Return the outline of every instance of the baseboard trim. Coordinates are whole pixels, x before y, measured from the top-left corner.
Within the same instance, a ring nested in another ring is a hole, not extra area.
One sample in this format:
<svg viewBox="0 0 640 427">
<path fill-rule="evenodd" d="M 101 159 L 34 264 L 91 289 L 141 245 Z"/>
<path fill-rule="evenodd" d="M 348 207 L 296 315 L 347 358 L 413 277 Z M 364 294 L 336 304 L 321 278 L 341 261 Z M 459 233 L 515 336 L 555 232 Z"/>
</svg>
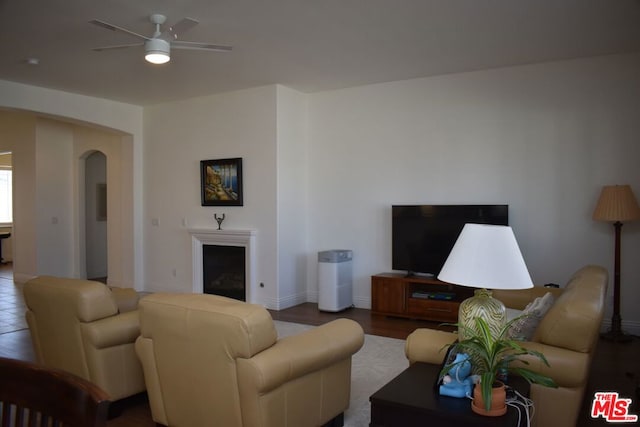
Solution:
<svg viewBox="0 0 640 427">
<path fill-rule="evenodd" d="M 16 283 L 22 284 L 36 277 L 35 275 L 20 273 L 14 271 L 13 274 L 13 281 Z"/>
<path fill-rule="evenodd" d="M 640 321 L 628 321 L 622 320 L 621 327 L 624 333 L 637 336 L 640 336 Z M 601 325 L 601 332 L 606 332 L 610 330 L 612 324 L 611 319 L 604 319 Z"/>
<path fill-rule="evenodd" d="M 306 293 L 300 293 L 277 299 L 273 299 L 263 300 L 262 303 L 267 309 L 275 310 L 277 311 L 292 307 L 303 303 L 308 302 Z"/>
<path fill-rule="evenodd" d="M 367 309 L 371 309 L 371 297 L 354 296 L 353 301 L 353 303 L 356 308 Z"/>
</svg>

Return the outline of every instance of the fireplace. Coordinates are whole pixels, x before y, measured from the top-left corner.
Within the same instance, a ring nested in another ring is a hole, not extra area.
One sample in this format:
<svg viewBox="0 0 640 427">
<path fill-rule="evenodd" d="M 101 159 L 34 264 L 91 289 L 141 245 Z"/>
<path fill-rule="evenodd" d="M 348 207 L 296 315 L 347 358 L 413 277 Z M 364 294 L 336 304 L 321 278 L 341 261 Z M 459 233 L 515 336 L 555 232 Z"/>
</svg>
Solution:
<svg viewBox="0 0 640 427">
<path fill-rule="evenodd" d="M 210 245 L 203 245 L 203 293 L 219 295 L 244 301 L 246 300 L 245 248 L 240 246 Z"/>
<path fill-rule="evenodd" d="M 197 293 L 211 293 L 231 297 L 253 303 L 256 295 L 255 254 L 255 248 L 256 230 L 218 230 L 213 229 L 189 229 L 192 239 L 192 255 L 193 277 L 192 292 Z"/>
</svg>

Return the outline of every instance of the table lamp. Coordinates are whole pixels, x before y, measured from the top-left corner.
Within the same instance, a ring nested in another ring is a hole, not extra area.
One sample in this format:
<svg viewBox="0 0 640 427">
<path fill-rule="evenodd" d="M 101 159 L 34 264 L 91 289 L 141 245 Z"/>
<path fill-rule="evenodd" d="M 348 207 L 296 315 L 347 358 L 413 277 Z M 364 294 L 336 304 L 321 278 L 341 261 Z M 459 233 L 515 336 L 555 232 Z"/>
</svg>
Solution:
<svg viewBox="0 0 640 427">
<path fill-rule="evenodd" d="M 617 342 L 627 342 L 631 340 L 631 336 L 624 333 L 621 328 L 620 303 L 620 246 L 622 222 L 628 222 L 640 218 L 640 209 L 630 186 L 628 185 L 612 185 L 603 187 L 600 196 L 593 214 L 593 219 L 599 221 L 612 222 L 615 230 L 614 286 L 614 308 L 611 323 L 611 329 L 606 333 L 601 336 L 605 339 Z"/>
<path fill-rule="evenodd" d="M 489 289 L 522 289 L 534 287 L 532 281 L 511 227 L 507 226 L 468 223 L 464 226 L 458 238 L 438 276 L 439 280 L 457 285 L 478 288 L 474 293 L 474 296 L 463 301 L 459 308 L 458 323 L 475 331 L 475 317 L 482 317 L 487 323 L 494 337 L 506 323 L 506 310 L 504 304 L 491 296 Z M 465 338 L 463 327 L 459 329 L 460 340 Z"/>
</svg>

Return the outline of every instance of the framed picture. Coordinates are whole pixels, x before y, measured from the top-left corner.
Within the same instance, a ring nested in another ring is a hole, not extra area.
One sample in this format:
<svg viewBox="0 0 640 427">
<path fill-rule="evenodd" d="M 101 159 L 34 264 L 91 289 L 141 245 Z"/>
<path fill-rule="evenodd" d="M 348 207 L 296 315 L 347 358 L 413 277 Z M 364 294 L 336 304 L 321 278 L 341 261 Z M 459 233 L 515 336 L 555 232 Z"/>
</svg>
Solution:
<svg viewBox="0 0 640 427">
<path fill-rule="evenodd" d="M 243 206 L 242 179 L 242 158 L 231 158 L 229 159 L 203 160 L 200 163 L 201 175 L 201 206 Z"/>
</svg>

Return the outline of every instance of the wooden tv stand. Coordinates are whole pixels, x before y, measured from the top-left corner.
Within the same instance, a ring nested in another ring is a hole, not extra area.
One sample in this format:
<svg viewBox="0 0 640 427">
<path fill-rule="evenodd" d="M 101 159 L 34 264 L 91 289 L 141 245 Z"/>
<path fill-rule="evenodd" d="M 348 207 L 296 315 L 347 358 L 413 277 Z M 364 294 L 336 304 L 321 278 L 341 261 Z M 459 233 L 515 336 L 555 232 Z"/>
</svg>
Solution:
<svg viewBox="0 0 640 427">
<path fill-rule="evenodd" d="M 408 276 L 398 273 L 382 273 L 372 276 L 371 283 L 372 313 L 377 314 L 416 319 L 420 319 L 443 322 L 457 322 L 459 305 L 464 299 L 473 296 L 473 289 L 455 285 L 440 281 L 434 278 L 429 278 L 418 276 Z"/>
</svg>

